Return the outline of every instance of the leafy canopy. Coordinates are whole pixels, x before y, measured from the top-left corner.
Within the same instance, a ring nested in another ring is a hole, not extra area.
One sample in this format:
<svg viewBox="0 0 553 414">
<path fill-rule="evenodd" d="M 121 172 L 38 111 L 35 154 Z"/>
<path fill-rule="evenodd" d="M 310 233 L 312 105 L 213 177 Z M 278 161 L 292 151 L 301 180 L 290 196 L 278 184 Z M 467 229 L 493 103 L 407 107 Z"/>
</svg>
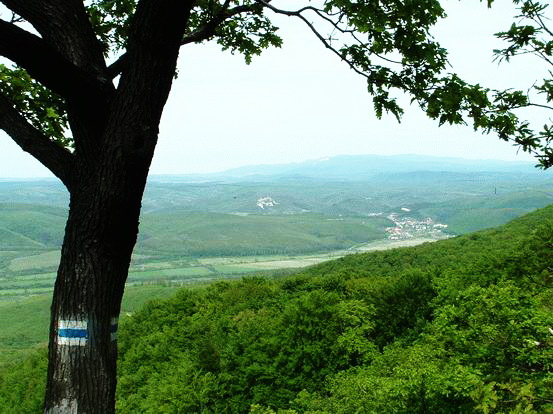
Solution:
<svg viewBox="0 0 553 414">
<path fill-rule="evenodd" d="M 190 16 L 182 45 L 214 40 L 225 50 L 243 55 L 248 64 L 267 47 L 282 45 L 282 40 L 271 18 L 278 14 L 301 20 L 322 44 L 359 74 L 365 77 L 377 116 L 391 112 L 399 121 L 404 111 L 396 99 L 406 92 L 431 118 L 441 123 L 458 124 L 472 123 L 474 129 L 496 134 L 500 139 L 512 142 L 523 150 L 535 155 L 544 169 L 553 165 L 552 132 L 551 120 L 547 119 L 541 130 L 535 130 L 518 112 L 522 107 L 548 112 L 553 95 L 553 80 L 548 78 L 535 83 L 528 91 L 508 90 L 493 90 L 477 84 L 471 85 L 448 71 L 447 52 L 432 36 L 431 27 L 446 15 L 438 0 L 328 0 L 308 1 L 285 8 L 290 2 L 262 0 L 198 0 Z M 32 79 L 22 68 L 15 66 L 0 66 L 0 91 L 10 98 L 14 106 L 36 127 L 65 148 L 73 145 L 63 99 Z M 547 65 L 552 65 L 553 33 L 546 25 L 547 4 L 536 1 L 513 0 L 521 12 L 508 30 L 495 35 L 506 42 L 506 48 L 495 51 L 497 61 L 506 62 L 518 55 L 536 55 Z M 122 71 L 130 26 L 138 0 L 90 0 L 85 3 L 88 14 L 107 61 L 114 62 L 110 68 L 114 78 Z M 487 6 L 491 7 L 493 0 L 487 0 Z M 12 20 L 21 23 L 17 17 Z"/>
</svg>

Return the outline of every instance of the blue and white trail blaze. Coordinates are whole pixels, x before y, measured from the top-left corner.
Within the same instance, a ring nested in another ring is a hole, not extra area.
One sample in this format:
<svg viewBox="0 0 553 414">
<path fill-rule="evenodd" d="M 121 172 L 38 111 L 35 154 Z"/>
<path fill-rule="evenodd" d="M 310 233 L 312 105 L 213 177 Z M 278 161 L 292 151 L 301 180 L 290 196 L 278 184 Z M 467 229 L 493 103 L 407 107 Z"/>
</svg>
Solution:
<svg viewBox="0 0 553 414">
<path fill-rule="evenodd" d="M 88 321 L 84 320 L 73 320 L 68 319 L 64 320 L 58 320 L 58 330 L 57 339 L 58 345 L 71 345 L 82 346 L 86 345 L 88 337 Z"/>
<path fill-rule="evenodd" d="M 57 340 L 58 345 L 85 346 L 89 338 L 89 324 L 87 320 L 65 319 L 58 321 Z M 111 341 L 117 341 L 118 317 L 111 318 L 110 333 L 110 337 Z"/>
</svg>

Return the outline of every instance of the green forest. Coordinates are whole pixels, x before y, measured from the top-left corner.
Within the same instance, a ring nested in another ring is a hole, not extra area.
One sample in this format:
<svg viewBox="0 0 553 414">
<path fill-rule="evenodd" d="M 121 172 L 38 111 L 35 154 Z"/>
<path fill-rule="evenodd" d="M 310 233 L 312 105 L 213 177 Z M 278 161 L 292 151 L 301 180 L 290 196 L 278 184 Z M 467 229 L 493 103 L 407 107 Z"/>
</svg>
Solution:
<svg viewBox="0 0 553 414">
<path fill-rule="evenodd" d="M 553 413 L 553 205 L 521 217 L 503 226 L 415 247 L 352 255 L 305 269 L 292 275 L 267 277 L 252 276 L 236 281 L 220 281 L 205 286 L 179 290 L 170 298 L 154 300 L 123 318 L 119 335 L 117 413 L 283 413 Z M 46 349 L 38 348 L 28 358 L 2 366 L 0 374 L 0 413 L 41 413 L 45 379 Z"/>
</svg>

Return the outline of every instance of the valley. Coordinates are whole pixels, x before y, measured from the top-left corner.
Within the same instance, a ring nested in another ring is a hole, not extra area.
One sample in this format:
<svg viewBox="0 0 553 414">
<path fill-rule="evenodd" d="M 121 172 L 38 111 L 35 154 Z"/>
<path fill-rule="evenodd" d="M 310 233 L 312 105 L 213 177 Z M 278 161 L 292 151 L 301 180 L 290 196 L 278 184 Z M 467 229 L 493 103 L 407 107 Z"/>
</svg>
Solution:
<svg viewBox="0 0 553 414">
<path fill-rule="evenodd" d="M 435 241 L 441 238 L 420 237 L 400 239 L 385 239 L 355 245 L 348 249 L 315 254 L 297 255 L 282 255 L 190 258 L 159 261 L 147 256 L 134 256 L 126 286 L 138 286 L 155 285 L 175 287 L 206 283 L 213 280 L 236 279 L 248 274 L 258 274 L 282 270 L 303 268 L 356 253 L 412 246 Z M 36 295 L 47 294 L 52 292 L 56 274 L 54 270 L 59 262 L 59 250 L 33 255 L 16 257 L 8 264 L 9 275 L 0 277 L 0 301 L 13 301 Z"/>
<path fill-rule="evenodd" d="M 185 289 L 153 284 L 126 287 L 120 317 L 117 404 L 120 413 L 155 412 L 228 412 L 253 413 L 448 412 L 481 412 L 482 401 L 492 401 L 490 413 L 514 412 L 545 413 L 553 409 L 551 379 L 553 331 L 551 272 L 553 228 L 553 205 L 520 217 L 499 227 L 411 247 L 344 256 L 297 271 L 275 271 L 214 283 L 188 284 Z M 15 413 L 41 412 L 46 363 L 50 295 L 36 295 L 15 301 L 0 301 L 0 412 Z M 195 265 L 244 271 L 257 259 L 257 268 L 296 266 L 298 262 L 268 256 L 255 258 L 197 257 Z M 358 247 L 364 250 L 418 243 L 416 238 L 405 240 L 378 240 Z M 163 265 L 144 262 L 144 272 Z M 314 256 L 304 256 L 305 264 L 313 263 Z"/>
<path fill-rule="evenodd" d="M 486 362 L 475 359 L 473 350 L 455 350 L 463 358 L 474 358 L 462 366 L 451 365 L 451 359 L 437 360 L 436 343 L 444 356 L 453 327 L 448 311 L 460 308 L 457 297 L 466 302 L 467 316 L 475 312 L 484 324 L 491 323 L 490 332 L 503 332 L 507 328 L 492 318 L 488 323 L 486 305 L 506 313 L 505 321 L 512 321 L 511 310 L 521 307 L 520 330 L 535 325 L 532 335 L 542 343 L 550 341 L 551 320 L 538 313 L 550 308 L 549 276 L 551 208 L 540 209 L 553 203 L 553 176 L 521 165 L 482 163 L 476 166 L 454 161 L 404 159 L 395 172 L 381 159 L 371 159 L 382 170 L 374 172 L 368 159 L 344 158 L 297 165 L 230 171 L 227 175 L 151 177 L 143 202 L 140 232 L 132 260 L 121 310 L 121 412 L 143 412 L 149 401 L 157 408 L 181 397 L 164 397 L 169 387 L 156 388 L 157 381 L 141 383 L 141 370 L 168 369 L 163 377 L 181 387 L 207 375 L 199 389 L 208 396 L 210 380 L 223 386 L 231 380 L 237 412 L 246 412 L 251 401 L 285 409 L 296 394 L 315 409 L 319 403 L 344 405 L 339 390 L 329 389 L 324 400 L 300 390 L 324 390 L 327 378 L 342 381 L 349 390 L 357 378 L 347 368 L 358 367 L 366 378 L 391 392 L 406 383 L 400 374 L 379 373 L 379 365 L 388 366 L 396 351 L 407 356 L 400 369 L 426 381 L 427 373 L 418 369 L 436 364 L 433 380 L 448 396 L 453 394 L 439 381 L 444 366 L 454 378 L 467 367 L 477 373 L 477 384 L 461 396 L 469 406 L 480 384 L 487 384 Z M 43 391 L 36 378 L 43 378 L 51 299 L 69 201 L 62 186 L 53 181 L 0 181 L 0 406 L 13 407 L 33 395 L 41 402 Z M 240 382 L 260 367 L 268 374 L 268 389 L 284 391 L 283 398 L 249 396 L 250 385 Z M 312 373 L 319 373 L 318 360 L 331 370 L 321 378 L 305 376 L 302 362 L 296 371 L 273 365 L 274 354 L 282 361 L 310 361 L 311 355 L 303 349 L 319 349 Z M 228 400 L 225 395 L 206 399 L 215 412 L 224 412 Z M 379 413 L 392 402 L 372 395 L 370 401 Z M 191 344 L 174 347 L 161 337 L 172 329 L 179 342 Z M 524 383 L 547 386 L 540 370 Z M 148 358 L 159 348 L 162 368 Z M 484 335 L 479 349 L 494 353 Z M 533 345 L 531 361 L 541 359 L 540 348 Z M 521 347 L 515 334 L 512 347 L 529 351 L 527 344 Z M 132 333 L 144 330 L 145 345 Z M 526 300 L 544 296 L 539 306 Z M 186 412 L 200 412 L 193 401 Z M 504 405 L 519 397 L 508 394 Z M 416 361 L 422 349 L 424 365 Z M 347 355 L 346 363 L 333 357 Z M 308 340 L 308 347 L 293 342 Z M 213 348 L 214 353 L 195 352 Z M 468 384 L 463 376 L 458 384 Z M 520 279 L 519 274 L 535 276 Z"/>
<path fill-rule="evenodd" d="M 529 164 L 414 157 L 345 156 L 290 165 L 249 167 L 205 176 L 152 176 L 144 197 L 140 231 L 129 274 L 128 285 L 160 285 L 175 286 L 304 267 L 349 254 L 444 239 L 476 230 L 496 226 L 553 202 L 552 173 L 536 170 Z M 68 197 L 63 187 L 53 180 L 16 181 L 0 180 L 0 301 L 15 300 L 52 291 L 67 212 Z"/>
</svg>

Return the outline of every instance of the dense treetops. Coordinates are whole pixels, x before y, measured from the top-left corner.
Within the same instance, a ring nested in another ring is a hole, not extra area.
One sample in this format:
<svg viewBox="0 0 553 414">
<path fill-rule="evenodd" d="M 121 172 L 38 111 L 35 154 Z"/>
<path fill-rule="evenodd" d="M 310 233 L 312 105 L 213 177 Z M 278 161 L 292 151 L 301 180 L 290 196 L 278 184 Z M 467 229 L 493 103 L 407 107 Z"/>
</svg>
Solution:
<svg viewBox="0 0 553 414">
<path fill-rule="evenodd" d="M 220 282 L 203 289 L 183 290 L 169 300 L 153 302 L 123 321 L 120 339 L 119 382 L 117 404 L 119 413 L 320 413 L 506 413 L 541 413 L 553 410 L 553 313 L 551 268 L 553 264 L 553 206 L 519 218 L 506 226 L 417 247 L 350 256 L 279 279 L 246 278 L 239 282 Z M 39 412 L 46 356 L 42 352 L 17 366 L 7 368 L 0 378 L 0 412 Z"/>
</svg>

